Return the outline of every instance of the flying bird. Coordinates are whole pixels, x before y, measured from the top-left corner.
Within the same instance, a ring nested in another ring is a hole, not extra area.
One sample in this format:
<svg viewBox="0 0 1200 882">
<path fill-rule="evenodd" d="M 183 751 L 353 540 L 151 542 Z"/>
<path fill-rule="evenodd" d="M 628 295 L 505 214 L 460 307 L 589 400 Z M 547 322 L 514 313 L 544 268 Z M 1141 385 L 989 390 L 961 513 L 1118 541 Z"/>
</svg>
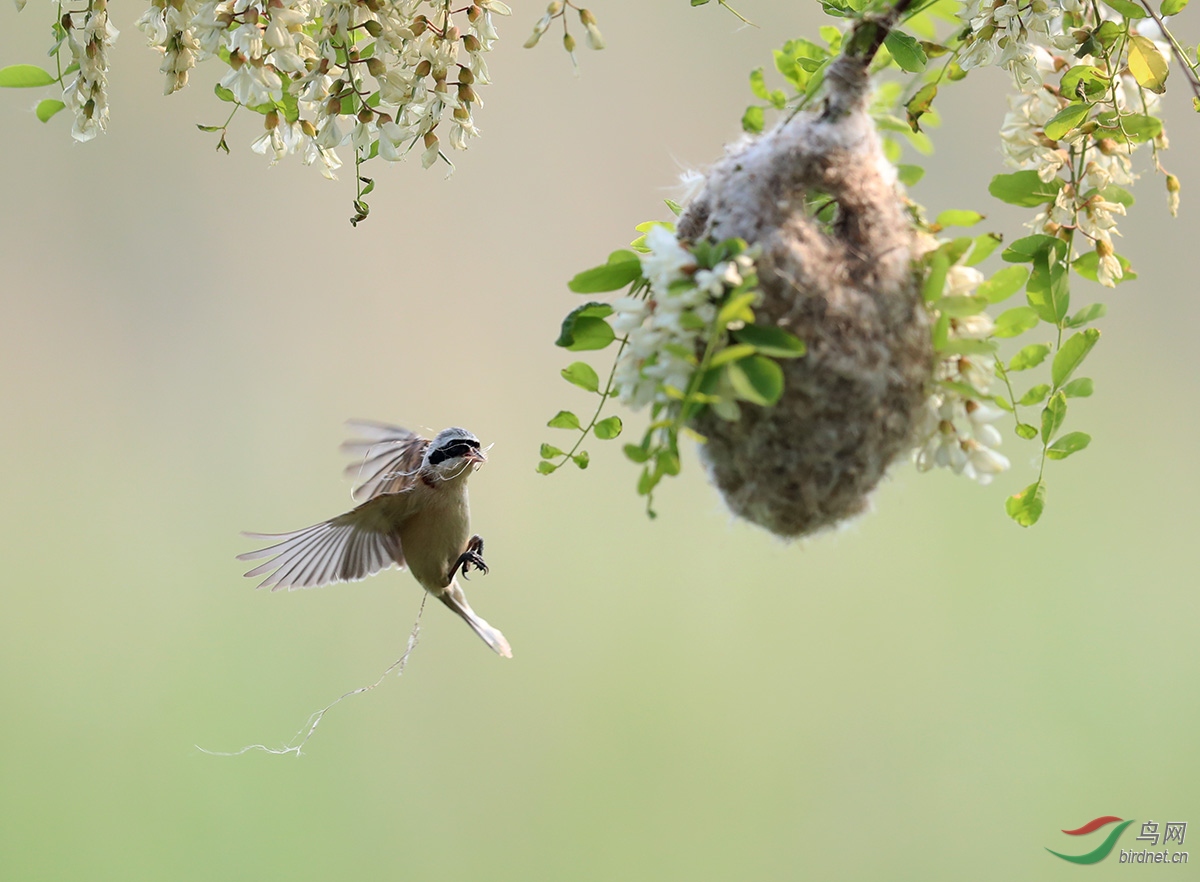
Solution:
<svg viewBox="0 0 1200 882">
<path fill-rule="evenodd" d="M 245 574 L 250 577 L 266 576 L 259 586 L 274 590 L 314 587 L 342 581 L 357 581 L 392 566 L 407 567 L 422 587 L 460 616 L 499 655 L 511 659 L 511 650 L 505 636 L 473 611 L 455 577 L 460 570 L 465 579 L 472 566 L 486 574 L 482 537 L 470 533 L 467 479 L 487 458 L 475 434 L 456 426 L 442 430 L 431 441 L 401 427 L 366 421 L 351 421 L 348 425 L 363 437 L 344 442 L 340 449 L 356 458 L 344 471 L 361 482 L 352 495 L 363 502 L 351 511 L 305 529 L 283 534 L 245 533 L 251 538 L 273 542 L 266 547 L 238 555 L 238 560 L 268 559 Z"/>
</svg>

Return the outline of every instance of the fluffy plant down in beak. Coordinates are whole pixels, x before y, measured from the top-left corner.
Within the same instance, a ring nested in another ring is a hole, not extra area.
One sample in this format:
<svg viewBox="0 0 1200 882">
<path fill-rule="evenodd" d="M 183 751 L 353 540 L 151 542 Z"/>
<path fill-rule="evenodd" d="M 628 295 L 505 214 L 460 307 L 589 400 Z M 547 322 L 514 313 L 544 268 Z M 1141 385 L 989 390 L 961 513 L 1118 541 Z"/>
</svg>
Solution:
<svg viewBox="0 0 1200 882">
<path fill-rule="evenodd" d="M 700 449 L 712 478 L 732 512 L 783 537 L 798 537 L 825 528 L 865 510 L 869 496 L 893 460 L 911 450 L 931 377 L 933 358 L 929 324 L 913 262 L 917 241 L 866 106 L 869 82 L 863 61 L 843 56 L 832 64 L 826 75 L 827 100 L 824 111 L 798 114 L 763 136 L 733 150 L 709 171 L 703 189 L 680 218 L 677 231 L 681 239 L 723 241 L 736 236 L 762 249 L 757 263 L 763 303 L 754 309 L 759 322 L 777 323 L 807 344 L 807 356 L 783 362 L 786 388 L 774 407 L 746 407 L 732 423 L 706 410 L 692 426 L 708 440 Z M 837 202 L 837 218 L 827 227 L 808 215 L 805 204 L 825 196 Z"/>
</svg>

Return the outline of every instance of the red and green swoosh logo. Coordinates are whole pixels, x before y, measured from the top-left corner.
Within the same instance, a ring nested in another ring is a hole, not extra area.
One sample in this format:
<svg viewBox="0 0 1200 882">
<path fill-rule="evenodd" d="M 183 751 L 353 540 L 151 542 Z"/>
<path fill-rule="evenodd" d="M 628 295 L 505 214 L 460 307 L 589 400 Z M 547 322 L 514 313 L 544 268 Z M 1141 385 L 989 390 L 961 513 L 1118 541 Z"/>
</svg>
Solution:
<svg viewBox="0 0 1200 882">
<path fill-rule="evenodd" d="M 1064 860 L 1079 864 L 1094 864 L 1106 858 L 1113 849 L 1120 836 L 1133 820 L 1124 820 L 1115 816 L 1102 816 L 1094 819 L 1076 829 L 1061 831 L 1067 835 L 1078 836 L 1086 835 L 1110 824 L 1117 823 L 1101 844 L 1092 851 L 1079 855 L 1064 854 L 1047 848 L 1050 853 Z"/>
</svg>

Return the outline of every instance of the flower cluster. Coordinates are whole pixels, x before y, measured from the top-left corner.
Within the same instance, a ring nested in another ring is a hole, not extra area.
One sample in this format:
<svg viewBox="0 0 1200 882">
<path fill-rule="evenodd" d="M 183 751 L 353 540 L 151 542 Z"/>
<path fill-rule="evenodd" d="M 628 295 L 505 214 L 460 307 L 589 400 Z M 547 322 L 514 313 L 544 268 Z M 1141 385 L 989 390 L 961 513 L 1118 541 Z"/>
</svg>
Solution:
<svg viewBox="0 0 1200 882">
<path fill-rule="evenodd" d="M 947 468 L 985 484 L 1010 467 L 1009 460 L 994 449 L 1001 444 L 1001 434 L 993 423 L 1005 413 L 988 403 L 995 380 L 995 358 L 989 355 L 953 352 L 962 341 L 985 343 L 992 338 L 996 326 L 985 312 L 947 319 L 948 351 L 955 353 L 943 356 L 935 366 L 935 389 L 927 401 L 925 414 L 917 433 L 918 442 L 912 457 L 919 471 L 926 471 L 935 467 Z M 983 275 L 973 267 L 956 264 L 950 267 L 946 276 L 944 297 L 968 298 L 984 280 Z"/>
<path fill-rule="evenodd" d="M 422 165 L 427 168 L 440 158 L 448 162 L 443 145 L 460 150 L 479 133 L 473 112 L 482 104 L 476 87 L 490 82 L 485 56 L 497 39 L 493 16 L 511 14 L 502 0 L 473 0 L 457 10 L 443 0 L 155 0 L 137 24 L 162 56 L 168 94 L 187 84 L 188 72 L 198 61 L 216 57 L 229 65 L 218 90 L 224 99 L 263 115 L 265 131 L 251 147 L 274 161 L 298 153 L 305 165 L 315 164 L 330 178 L 342 162 L 336 150 L 349 144 L 361 160 L 377 154 L 387 161 L 398 161 L 420 142 Z"/>
<path fill-rule="evenodd" d="M 61 24 L 66 30 L 65 36 L 78 69 L 76 75 L 64 89 L 63 102 L 75 115 L 72 136 L 79 141 L 91 140 L 106 129 L 109 114 L 107 77 L 108 69 L 108 52 L 119 33 L 109 20 L 106 0 L 91 0 L 85 10 L 65 13 Z"/>
<path fill-rule="evenodd" d="M 548 30 L 555 19 L 561 19 L 563 26 L 563 45 L 574 63 L 574 51 L 577 45 L 574 37 L 569 31 L 566 13 L 568 8 L 575 9 L 578 13 L 580 21 L 585 30 L 587 45 L 593 50 L 605 49 L 605 41 L 598 27 L 596 17 L 589 9 L 577 6 L 569 0 L 553 0 L 548 5 L 545 12 L 537 21 L 530 36 L 524 44 L 524 48 L 533 48 L 539 43 L 544 33 Z"/>
<path fill-rule="evenodd" d="M 972 34 L 958 62 L 964 70 L 993 65 L 1004 67 L 1010 71 L 1018 88 L 1041 84 L 1043 77 L 1038 65 L 1036 49 L 1040 46 L 1052 46 L 1059 49 L 1075 49 L 1074 36 L 1063 32 L 1063 12 L 1081 12 L 1084 0 L 1002 0 L 978 0 L 968 17 Z"/>
<path fill-rule="evenodd" d="M 1161 85 L 1145 88 L 1130 68 L 1145 60 L 1146 69 L 1165 64 L 1170 51 L 1157 24 L 1148 20 L 1132 21 L 1127 37 L 1116 22 L 1121 17 L 1112 10 L 1074 0 L 981 0 L 970 19 L 971 33 L 959 62 L 964 69 L 990 64 L 1002 65 L 1012 72 L 1017 90 L 1001 128 L 1001 149 L 1009 166 L 1036 170 L 1041 181 L 1061 183 L 1053 203 L 1028 223 L 1035 231 L 1055 235 L 1063 228 L 1083 234 L 1097 255 L 1096 280 L 1111 288 L 1124 277 L 1124 268 L 1114 252 L 1112 237 L 1118 234 L 1116 217 L 1125 214 L 1125 204 L 1107 196 L 1106 191 L 1132 184 L 1137 175 L 1133 171 L 1132 154 L 1141 144 L 1151 143 L 1156 157 L 1168 144 L 1157 115 Z M 1140 68 L 1142 82 L 1154 84 L 1155 75 Z M 1178 189 L 1169 190 L 1170 207 L 1176 211 Z M 1054 56 L 1051 50 L 1062 50 L 1064 56 Z"/>
<path fill-rule="evenodd" d="M 699 268 L 692 252 L 683 246 L 668 227 L 658 224 L 648 231 L 644 245 L 650 250 L 641 255 L 642 272 L 649 285 L 644 297 L 629 296 L 612 303 L 615 314 L 611 323 L 616 333 L 627 335 L 627 344 L 617 363 L 614 381 L 619 398 L 634 411 L 651 404 L 680 400 L 689 387 L 697 367 L 697 355 L 717 315 L 718 305 L 728 292 L 743 284 L 745 276 L 753 272 L 753 258 L 744 252 L 717 263 L 711 269 Z M 718 395 L 714 406 L 736 414 L 736 404 Z"/>
</svg>

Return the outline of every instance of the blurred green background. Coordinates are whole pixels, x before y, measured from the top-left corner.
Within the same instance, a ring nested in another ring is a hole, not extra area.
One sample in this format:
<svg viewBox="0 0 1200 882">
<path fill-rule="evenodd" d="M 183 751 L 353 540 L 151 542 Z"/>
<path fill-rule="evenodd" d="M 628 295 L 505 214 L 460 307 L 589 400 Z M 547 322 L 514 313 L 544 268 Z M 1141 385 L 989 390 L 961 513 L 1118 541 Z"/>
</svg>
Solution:
<svg viewBox="0 0 1200 882">
<path fill-rule="evenodd" d="M 193 125 L 223 120 L 206 64 L 183 93 L 163 99 L 155 57 L 132 25 L 141 8 L 117 8 L 110 133 L 87 146 L 71 144 L 66 115 L 43 127 L 30 112 L 41 91 L 2 92 L 0 367 L 3 598 L 0 616 L 0 877 L 6 880 L 513 879 L 1050 879 L 1121 874 L 1117 859 L 1080 869 L 1044 852 L 1087 850 L 1059 832 L 1101 815 L 1200 823 L 1196 540 L 1198 488 L 1195 241 L 1200 126 L 1178 87 L 1167 102 L 1175 147 L 1164 157 L 1186 188 L 1179 220 L 1167 217 L 1162 178 L 1145 177 L 1121 247 L 1142 278 L 1111 293 L 1103 340 L 1088 364 L 1098 395 L 1072 406 L 1072 424 L 1097 436 L 1088 452 L 1051 469 L 1048 514 L 1027 532 L 1005 518 L 1002 498 L 1032 480 L 1031 450 L 1007 443 L 1015 470 L 989 488 L 899 465 L 866 516 L 838 533 L 790 546 L 729 518 L 691 455 L 683 476 L 662 486 L 657 522 L 647 522 L 618 444 L 592 443 L 593 468 L 541 478 L 533 470 L 553 412 L 589 405 L 556 374 L 571 358 L 551 345 L 562 315 L 576 303 L 564 281 L 630 239 L 634 223 L 659 216 L 679 169 L 717 158 L 750 96 L 745 75 L 786 38 L 817 30 L 818 4 L 741 0 L 757 31 L 717 7 L 623 1 L 595 4 L 610 49 L 581 53 L 578 78 L 553 39 L 531 53 L 519 47 L 541 6 L 520 4 L 502 30 L 478 140 L 448 182 L 438 170 L 376 164 L 371 219 L 351 229 L 352 169 L 335 185 L 291 160 L 272 168 L 246 148 L 258 125 L 238 119 L 227 158 Z M 350 507 L 337 448 L 348 416 L 434 429 L 461 423 L 496 447 L 472 484 L 474 517 L 493 571 L 467 586 L 475 608 L 509 636 L 516 659 L 502 662 L 441 605 L 431 605 L 405 676 L 333 709 L 301 758 L 200 753 L 289 740 L 310 712 L 375 677 L 402 652 L 421 597 L 409 574 L 293 594 L 255 592 L 234 555 L 250 547 L 237 531 L 297 529 Z M 978 208 L 1011 240 L 1026 217 L 987 198 L 1007 77 L 987 70 L 938 97 L 946 122 L 916 197 L 931 209 Z M 21 14 L 3 11 L 0 64 L 41 59 L 52 7 L 36 0 Z"/>
</svg>

